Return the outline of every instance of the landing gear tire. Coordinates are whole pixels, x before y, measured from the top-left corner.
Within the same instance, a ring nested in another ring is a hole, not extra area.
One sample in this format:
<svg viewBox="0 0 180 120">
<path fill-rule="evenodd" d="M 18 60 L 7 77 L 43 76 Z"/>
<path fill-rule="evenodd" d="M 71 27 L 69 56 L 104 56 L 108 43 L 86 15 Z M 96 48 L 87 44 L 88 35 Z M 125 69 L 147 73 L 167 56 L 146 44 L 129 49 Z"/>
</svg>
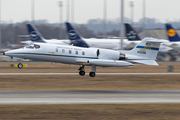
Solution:
<svg viewBox="0 0 180 120">
<path fill-rule="evenodd" d="M 85 75 L 85 71 L 79 71 L 79 75 L 84 76 Z"/>
<path fill-rule="evenodd" d="M 95 72 L 90 72 L 89 75 L 91 77 L 95 77 L 96 73 L 95 75 Z"/>
<path fill-rule="evenodd" d="M 22 69 L 23 68 L 23 64 L 21 63 L 19 63 L 18 66 L 19 69 Z"/>
</svg>

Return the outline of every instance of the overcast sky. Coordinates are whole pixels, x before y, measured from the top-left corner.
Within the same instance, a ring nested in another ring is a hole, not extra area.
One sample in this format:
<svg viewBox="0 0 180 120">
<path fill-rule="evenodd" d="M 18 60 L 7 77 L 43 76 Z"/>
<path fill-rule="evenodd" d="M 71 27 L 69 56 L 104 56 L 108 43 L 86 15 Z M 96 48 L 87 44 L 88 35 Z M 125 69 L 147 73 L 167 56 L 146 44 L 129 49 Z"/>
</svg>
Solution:
<svg viewBox="0 0 180 120">
<path fill-rule="evenodd" d="M 180 0 L 146 0 L 146 17 L 155 18 L 159 19 L 161 22 L 174 21 L 180 20 Z M 12 21 L 13 23 L 27 20 L 31 20 L 31 0 L 1 0 L 1 17 L 2 21 Z M 74 22 L 77 23 L 85 23 L 90 19 L 94 19 L 99 18 L 103 19 L 103 4 L 104 0 L 74 0 Z M 43 19 L 47 19 L 50 23 L 55 23 L 59 21 L 59 12 L 58 1 L 61 1 L 59 0 L 35 0 L 35 20 Z M 143 0 L 123 0 L 125 1 L 124 6 L 125 10 L 124 15 L 126 17 L 130 17 L 130 9 L 129 2 L 132 1 L 134 2 L 134 22 L 137 22 L 141 17 L 142 19 L 142 12 Z M 120 0 L 107 0 L 107 19 L 115 19 L 119 18 L 120 14 Z M 66 9 L 67 5 L 66 0 L 61 0 L 63 3 L 63 19 L 65 22 L 66 18 Z"/>
</svg>

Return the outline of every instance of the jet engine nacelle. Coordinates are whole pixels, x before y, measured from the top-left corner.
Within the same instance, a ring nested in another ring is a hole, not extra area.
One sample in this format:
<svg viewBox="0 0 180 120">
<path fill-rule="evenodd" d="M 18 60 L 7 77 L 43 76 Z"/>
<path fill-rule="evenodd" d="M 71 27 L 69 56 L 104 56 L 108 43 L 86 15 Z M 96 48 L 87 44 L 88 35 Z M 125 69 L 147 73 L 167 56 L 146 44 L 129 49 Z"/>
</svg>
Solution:
<svg viewBox="0 0 180 120">
<path fill-rule="evenodd" d="M 116 60 L 125 60 L 126 59 L 125 54 L 122 53 L 118 51 L 110 50 L 102 49 L 98 49 L 97 51 L 97 55 L 99 59 L 103 59 Z"/>
</svg>

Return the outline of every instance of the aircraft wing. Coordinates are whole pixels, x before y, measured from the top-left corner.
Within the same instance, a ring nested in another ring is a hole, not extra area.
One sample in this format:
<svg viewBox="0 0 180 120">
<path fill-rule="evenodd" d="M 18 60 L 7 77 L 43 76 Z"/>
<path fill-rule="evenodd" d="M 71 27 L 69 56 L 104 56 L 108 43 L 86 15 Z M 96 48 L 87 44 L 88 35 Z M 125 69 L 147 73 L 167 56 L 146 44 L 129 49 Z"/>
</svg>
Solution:
<svg viewBox="0 0 180 120">
<path fill-rule="evenodd" d="M 89 63 L 93 65 L 105 67 L 120 67 L 133 66 L 133 64 L 129 62 L 126 61 L 114 60 L 98 59 L 93 59 L 89 60 Z"/>
<path fill-rule="evenodd" d="M 90 64 L 89 61 L 88 63 L 89 59 L 77 59 L 76 62 L 77 64 L 90 65 Z"/>
<path fill-rule="evenodd" d="M 76 62 L 84 65 L 93 65 L 105 67 L 120 67 L 133 66 L 133 64 L 129 62 L 125 61 L 113 60 L 97 59 L 93 59 L 87 60 L 89 59 L 80 59 L 76 60 Z"/>
</svg>

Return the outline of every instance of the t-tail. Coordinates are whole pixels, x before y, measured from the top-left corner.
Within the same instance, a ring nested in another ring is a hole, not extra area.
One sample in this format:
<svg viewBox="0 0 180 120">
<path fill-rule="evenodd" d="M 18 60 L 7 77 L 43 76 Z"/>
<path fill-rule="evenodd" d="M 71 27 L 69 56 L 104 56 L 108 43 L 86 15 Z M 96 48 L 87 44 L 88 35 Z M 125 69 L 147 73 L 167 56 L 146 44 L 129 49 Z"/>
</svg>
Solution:
<svg viewBox="0 0 180 120">
<path fill-rule="evenodd" d="M 136 41 L 141 40 L 137 33 L 130 24 L 126 23 L 123 25 L 125 25 L 126 31 L 126 37 L 127 37 L 129 41 Z"/>
<path fill-rule="evenodd" d="M 130 51 L 130 55 L 133 55 L 132 61 L 131 58 L 128 59 L 132 62 L 144 64 L 149 65 L 158 65 L 156 61 L 155 61 L 157 57 L 160 46 L 160 45 L 163 41 L 157 39 L 151 38 L 146 38 L 142 40 L 135 48 Z"/>
<path fill-rule="evenodd" d="M 35 28 L 36 27 L 31 24 L 27 24 L 28 33 L 29 33 L 31 41 L 34 42 L 41 42 L 45 43 L 44 39 L 42 35 L 41 36 L 40 32 Z"/>
<path fill-rule="evenodd" d="M 74 46 L 83 47 L 87 47 L 88 48 L 89 47 L 85 41 L 84 41 L 79 33 L 70 23 L 66 22 L 65 24 L 66 24 L 67 31 L 67 35 L 69 39 L 70 41 L 71 39 L 71 44 Z"/>
<path fill-rule="evenodd" d="M 172 26 L 171 24 L 165 24 L 167 36 L 170 42 L 179 42 L 180 40 L 180 38 L 178 34 Z"/>
</svg>

